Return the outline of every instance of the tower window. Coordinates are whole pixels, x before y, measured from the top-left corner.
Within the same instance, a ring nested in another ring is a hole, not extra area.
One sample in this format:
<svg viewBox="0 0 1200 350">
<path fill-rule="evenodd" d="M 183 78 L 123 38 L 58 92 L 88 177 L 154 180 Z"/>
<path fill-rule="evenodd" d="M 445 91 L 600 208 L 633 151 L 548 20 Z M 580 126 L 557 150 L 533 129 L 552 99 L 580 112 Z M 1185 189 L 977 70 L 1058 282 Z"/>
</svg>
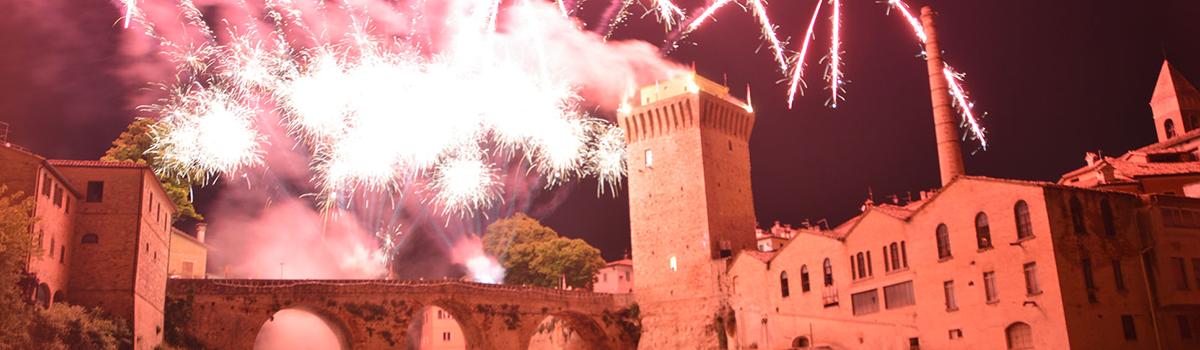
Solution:
<svg viewBox="0 0 1200 350">
<path fill-rule="evenodd" d="M 1136 326 L 1132 315 L 1122 315 L 1121 319 L 1124 335 L 1125 340 L 1136 340 L 1137 338 Z"/>
<path fill-rule="evenodd" d="M 645 165 L 648 169 L 653 167 L 653 154 L 651 150 L 647 149 L 644 154 L 645 158 Z"/>
<path fill-rule="evenodd" d="M 1163 124 L 1164 135 L 1168 139 L 1176 137 L 1175 126 L 1175 122 L 1171 119 L 1167 119 Z"/>
<path fill-rule="evenodd" d="M 102 202 L 103 198 L 104 182 L 100 181 L 89 181 L 87 184 L 87 202 Z"/>
<path fill-rule="evenodd" d="M 98 243 L 99 239 L 97 234 L 92 233 L 87 233 L 89 234 L 85 234 L 82 238 L 81 243 Z"/>
<path fill-rule="evenodd" d="M 677 260 L 675 256 L 671 256 L 669 260 L 669 266 L 672 272 L 673 271 L 677 271 Z"/>
</svg>

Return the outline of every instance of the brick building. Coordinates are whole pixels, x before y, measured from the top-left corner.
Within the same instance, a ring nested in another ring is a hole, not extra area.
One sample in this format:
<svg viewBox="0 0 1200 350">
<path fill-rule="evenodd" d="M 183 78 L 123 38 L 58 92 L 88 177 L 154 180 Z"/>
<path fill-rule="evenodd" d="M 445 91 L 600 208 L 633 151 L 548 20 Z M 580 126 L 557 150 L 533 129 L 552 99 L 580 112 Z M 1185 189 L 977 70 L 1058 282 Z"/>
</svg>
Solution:
<svg viewBox="0 0 1200 350">
<path fill-rule="evenodd" d="M 1200 137 L 1200 94 L 1166 62 L 1152 104 L 1161 141 L 1113 159 L 1088 154 L 1086 167 L 1066 174 L 1057 183 L 968 176 L 954 170 L 957 154 L 942 154 L 944 187 L 923 193 L 917 200 L 864 204 L 861 214 L 833 228 L 776 225 L 769 230 L 753 230 L 753 206 L 749 201 L 749 169 L 744 149 L 754 115 L 729 96 L 724 88 L 690 76 L 643 89 L 639 107 L 629 108 L 617 119 L 629 134 L 631 231 L 637 280 L 633 293 L 643 309 L 643 348 L 750 348 L 905 349 L 922 348 L 1169 349 L 1200 348 L 1200 190 Z M 1182 128 L 1171 133 L 1169 119 Z"/>
<path fill-rule="evenodd" d="M 29 258 L 27 271 L 31 297 L 40 305 L 63 301 L 87 307 L 99 307 L 129 322 L 134 334 L 135 348 L 150 349 L 162 342 L 163 305 L 168 271 L 170 226 L 175 209 L 151 170 L 144 165 L 135 163 L 64 160 L 49 160 L 10 144 L 0 148 L 0 184 L 33 196 L 35 200 L 34 216 L 38 221 L 31 229 L 40 253 Z"/>
</svg>

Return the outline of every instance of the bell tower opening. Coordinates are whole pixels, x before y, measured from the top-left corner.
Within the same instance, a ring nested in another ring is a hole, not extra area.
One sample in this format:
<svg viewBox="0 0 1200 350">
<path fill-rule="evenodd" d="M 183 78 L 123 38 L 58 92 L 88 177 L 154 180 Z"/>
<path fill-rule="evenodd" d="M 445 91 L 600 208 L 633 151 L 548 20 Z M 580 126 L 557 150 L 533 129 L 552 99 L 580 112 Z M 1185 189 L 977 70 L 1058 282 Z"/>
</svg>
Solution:
<svg viewBox="0 0 1200 350">
<path fill-rule="evenodd" d="M 750 105 L 732 96 L 728 88 L 692 73 L 644 87 L 638 91 L 637 105 L 621 110 L 616 119 L 626 132 L 629 152 L 629 187 L 632 257 L 635 266 L 634 293 L 642 312 L 644 329 L 649 330 L 641 339 L 642 348 L 692 348 L 698 339 L 714 348 L 718 346 L 718 334 L 710 334 L 722 297 L 718 285 L 727 260 L 739 251 L 754 248 L 755 215 L 752 200 L 748 141 L 756 118 Z"/>
<path fill-rule="evenodd" d="M 1152 109 L 1159 142 L 1164 142 L 1200 128 L 1200 92 L 1175 68 L 1165 59 L 1150 103 Z"/>
</svg>

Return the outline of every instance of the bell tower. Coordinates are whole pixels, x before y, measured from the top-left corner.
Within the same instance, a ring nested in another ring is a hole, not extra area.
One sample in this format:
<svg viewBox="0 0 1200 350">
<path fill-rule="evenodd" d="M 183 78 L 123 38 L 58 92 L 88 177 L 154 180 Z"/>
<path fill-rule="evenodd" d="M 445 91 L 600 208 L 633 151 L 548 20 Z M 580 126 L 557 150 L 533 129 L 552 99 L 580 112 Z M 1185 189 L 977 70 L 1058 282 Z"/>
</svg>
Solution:
<svg viewBox="0 0 1200 350">
<path fill-rule="evenodd" d="M 1200 128 L 1200 92 L 1179 72 L 1168 61 L 1164 60 L 1156 86 L 1150 102 L 1154 117 L 1159 143 L 1191 131 Z"/>
<path fill-rule="evenodd" d="M 643 349 L 693 348 L 719 348 L 726 338 L 720 315 L 723 295 L 720 279 L 729 257 L 741 250 L 754 248 L 755 216 L 751 190 L 748 142 L 756 117 L 750 105 L 730 95 L 728 88 L 694 74 L 686 75 L 644 87 L 637 93 L 635 106 L 622 108 L 616 119 L 627 135 L 631 237 L 635 277 L 634 294 L 641 311 L 644 331 L 640 343 Z"/>
</svg>

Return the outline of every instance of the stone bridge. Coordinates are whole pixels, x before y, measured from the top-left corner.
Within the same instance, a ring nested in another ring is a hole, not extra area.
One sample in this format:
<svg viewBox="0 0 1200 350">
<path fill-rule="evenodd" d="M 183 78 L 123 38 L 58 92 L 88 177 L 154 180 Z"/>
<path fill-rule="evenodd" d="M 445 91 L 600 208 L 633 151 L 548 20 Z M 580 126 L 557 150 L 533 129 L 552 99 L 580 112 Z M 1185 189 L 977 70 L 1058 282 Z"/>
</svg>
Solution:
<svg viewBox="0 0 1200 350">
<path fill-rule="evenodd" d="M 167 327 L 182 330 L 180 338 L 188 344 L 207 349 L 252 349 L 260 329 L 278 311 L 285 309 L 300 309 L 320 316 L 343 336 L 346 349 L 403 349 L 409 347 L 408 328 L 426 306 L 435 306 L 450 312 L 461 328 L 468 349 L 527 349 L 541 322 L 551 316 L 557 317 L 575 332 L 582 347 L 593 349 L 634 349 L 640 333 L 639 323 L 631 296 L 572 291 L 535 287 L 495 285 L 446 280 L 420 281 L 386 280 L 288 280 L 170 279 L 167 288 Z"/>
</svg>

